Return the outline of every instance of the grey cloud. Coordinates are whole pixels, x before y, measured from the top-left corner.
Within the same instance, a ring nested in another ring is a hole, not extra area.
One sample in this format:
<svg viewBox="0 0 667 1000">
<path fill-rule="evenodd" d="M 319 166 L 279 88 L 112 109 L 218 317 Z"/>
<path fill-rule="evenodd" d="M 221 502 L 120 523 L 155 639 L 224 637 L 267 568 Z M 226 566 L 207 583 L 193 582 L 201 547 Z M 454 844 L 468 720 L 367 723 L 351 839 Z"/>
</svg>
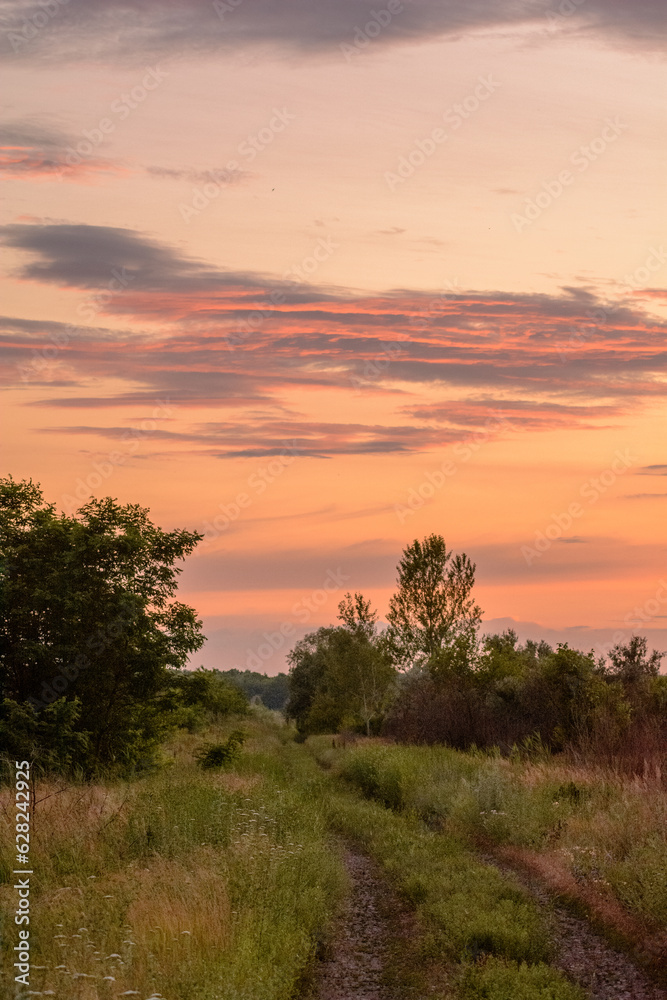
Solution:
<svg viewBox="0 0 667 1000">
<path fill-rule="evenodd" d="M 72 60 L 84 58 L 136 61 L 171 53 L 205 54 L 251 46 L 273 46 L 290 52 L 336 52 L 342 44 L 359 45 L 354 54 L 401 43 L 425 41 L 441 37 L 455 37 L 477 30 L 510 29 L 530 25 L 550 40 L 548 29 L 603 38 L 615 44 L 653 50 L 664 48 L 666 33 L 664 0 L 590 0 L 574 9 L 569 16 L 559 16 L 559 3 L 549 0 L 404 0 L 397 13 L 375 19 L 375 12 L 387 9 L 384 0 L 283 0 L 244 0 L 237 5 L 201 0 L 76 0 L 59 7 L 44 26 L 44 4 L 23 0 L 6 0 L 3 9 L 8 50 L 17 58 Z"/>
<path fill-rule="evenodd" d="M 62 223 L 38 224 L 13 223 L 0 227 L 0 242 L 13 249 L 28 253 L 33 259 L 18 269 L 20 278 L 82 289 L 105 289 L 120 278 L 133 291 L 185 292 L 189 293 L 222 291 L 231 288 L 238 289 L 256 303 L 258 290 L 281 289 L 286 303 L 313 302 L 334 297 L 329 293 L 321 292 L 313 286 L 300 287 L 289 281 L 280 281 L 253 273 L 229 271 L 212 267 L 148 236 L 126 228 Z"/>
<path fill-rule="evenodd" d="M 650 464 L 652 465 L 645 466 L 638 470 L 638 474 L 646 475 L 659 476 L 667 475 L 667 464 Z"/>
<path fill-rule="evenodd" d="M 148 166 L 145 171 L 150 175 L 159 179 L 186 181 L 193 183 L 214 183 L 220 185 L 232 185 L 253 176 L 252 172 L 238 168 L 231 171 L 225 168 L 213 168 L 205 170 L 192 168 L 173 168 L 158 166 Z"/>
<path fill-rule="evenodd" d="M 5 123 L 0 129 L 0 174 L 17 177 L 44 176 L 57 180 L 82 173 L 105 171 L 116 169 L 110 161 L 95 157 L 77 158 L 76 166 L 67 161 L 72 149 L 80 138 L 72 135 L 54 124 L 35 119 L 27 118 Z"/>
</svg>

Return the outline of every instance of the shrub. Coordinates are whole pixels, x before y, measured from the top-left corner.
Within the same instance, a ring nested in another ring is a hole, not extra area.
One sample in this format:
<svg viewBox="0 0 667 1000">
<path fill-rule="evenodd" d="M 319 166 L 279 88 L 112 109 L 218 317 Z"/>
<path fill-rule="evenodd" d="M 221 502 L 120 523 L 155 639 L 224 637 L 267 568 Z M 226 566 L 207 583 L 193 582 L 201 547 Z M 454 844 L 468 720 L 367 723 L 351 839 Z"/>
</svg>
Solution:
<svg viewBox="0 0 667 1000">
<path fill-rule="evenodd" d="M 216 743 L 206 742 L 195 754 L 195 758 L 201 767 L 205 769 L 219 768 L 229 765 L 239 758 L 242 746 L 247 738 L 247 734 L 240 730 L 234 730 L 225 742 Z"/>
</svg>

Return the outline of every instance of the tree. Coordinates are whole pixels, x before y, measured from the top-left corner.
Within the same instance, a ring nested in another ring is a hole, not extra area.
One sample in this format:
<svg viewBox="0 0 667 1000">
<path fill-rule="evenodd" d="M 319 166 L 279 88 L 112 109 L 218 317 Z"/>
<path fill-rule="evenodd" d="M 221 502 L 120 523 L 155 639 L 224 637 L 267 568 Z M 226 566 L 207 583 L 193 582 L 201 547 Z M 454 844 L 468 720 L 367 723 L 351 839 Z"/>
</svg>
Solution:
<svg viewBox="0 0 667 1000">
<path fill-rule="evenodd" d="M 424 664 L 437 670 L 437 662 L 443 662 L 443 650 L 459 657 L 462 650 L 473 651 L 482 611 L 471 597 L 475 576 L 475 566 L 465 554 L 453 556 L 447 549 L 443 537 L 433 534 L 421 541 L 416 540 L 405 549 L 398 567 L 398 591 L 390 600 L 388 640 L 397 662 L 404 668 Z"/>
<path fill-rule="evenodd" d="M 362 729 L 368 735 L 379 726 L 389 691 L 395 677 L 395 669 L 378 632 L 376 614 L 362 595 L 357 593 L 353 596 L 348 593 L 340 603 L 338 618 L 343 624 L 336 627 L 321 628 L 299 641 L 289 655 L 290 669 L 290 700 L 286 710 L 289 717 L 295 719 L 299 733 L 304 736 L 316 732 L 334 732 L 346 727 Z"/>
<path fill-rule="evenodd" d="M 616 644 L 609 653 L 610 666 L 609 670 L 612 675 L 616 677 L 629 687 L 637 686 L 649 678 L 658 676 L 660 671 L 660 664 L 665 653 L 654 650 L 649 654 L 647 638 L 635 635 L 625 644 Z"/>
<path fill-rule="evenodd" d="M 11 477 L 0 481 L 0 593 L 3 611 L 0 627 L 0 684 L 5 714 L 0 726 L 0 751 L 17 752 L 23 738 L 28 756 L 38 752 L 54 766 L 48 745 L 37 746 L 49 729 L 40 719 L 50 717 L 47 707 L 64 702 L 76 704 L 67 714 L 78 764 L 90 773 L 101 767 L 131 767 L 149 757 L 165 731 L 166 722 L 161 697 L 171 669 L 184 667 L 189 653 L 202 646 L 201 625 L 193 609 L 173 599 L 180 569 L 173 564 L 190 553 L 202 536 L 185 530 L 163 531 L 151 523 L 148 510 L 135 504 L 122 505 L 110 498 L 90 500 L 72 517 L 56 513 L 55 506 L 44 501 L 40 487 L 32 482 L 15 482 Z M 18 730 L 6 724 L 9 716 L 26 721 Z"/>
</svg>

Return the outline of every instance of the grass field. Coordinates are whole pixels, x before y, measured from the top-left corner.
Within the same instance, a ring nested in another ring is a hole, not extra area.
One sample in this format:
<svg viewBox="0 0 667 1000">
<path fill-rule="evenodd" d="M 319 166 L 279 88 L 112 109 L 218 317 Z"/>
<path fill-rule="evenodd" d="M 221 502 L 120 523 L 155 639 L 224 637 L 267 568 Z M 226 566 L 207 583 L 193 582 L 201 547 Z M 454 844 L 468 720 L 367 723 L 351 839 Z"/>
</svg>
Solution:
<svg viewBox="0 0 667 1000">
<path fill-rule="evenodd" d="M 130 784 L 40 785 L 31 854 L 33 870 L 32 969 L 31 988 L 71 1000 L 106 1000 L 132 990 L 144 999 L 156 992 L 172 1000 L 285 1000 L 293 996 L 344 890 L 344 875 L 337 853 L 331 852 L 318 798 L 310 793 L 309 779 L 298 774 L 305 757 L 294 744 L 281 738 L 285 731 L 262 722 L 242 720 L 251 736 L 235 769 L 219 773 L 204 772 L 193 762 L 193 752 L 202 739 L 182 734 L 166 751 L 172 762 L 160 772 Z M 0 907 L 5 914 L 13 912 L 12 878 L 5 869 L 0 890 Z M 15 924 L 6 916 L 2 939 L 13 944 Z M 10 973 L 5 965 L 2 995 L 10 996 Z M 2 858 L 10 857 L 10 844 L 3 844 Z"/>
<path fill-rule="evenodd" d="M 298 1000 L 309 994 L 310 976 L 347 888 L 340 848 L 342 838 L 373 857 L 415 915 L 417 935 L 401 973 L 406 995 L 421 1000 L 428 986 L 425 969 L 441 967 L 434 1000 L 582 1000 L 584 994 L 555 969 L 549 920 L 519 883 L 480 859 L 474 848 L 479 839 L 555 855 L 582 881 L 598 884 L 648 923 L 666 925 L 665 794 L 654 783 L 565 770 L 554 762 L 530 763 L 436 748 L 400 747 L 372 740 L 334 748 L 332 737 L 312 737 L 305 747 L 294 742 L 293 731 L 267 713 L 256 713 L 202 735 L 180 734 L 165 748 L 165 766 L 140 780 L 92 784 L 39 783 L 32 841 L 31 990 L 69 1000 L 115 1000 L 122 995 L 171 1000 Z M 203 770 L 194 759 L 204 740 L 223 740 L 239 726 L 249 734 L 239 758 L 223 770 Z M 1 911 L 13 913 L 10 822 L 3 824 Z M 16 928 L 8 915 L 1 926 L 4 946 L 13 945 Z M 2 994 L 13 995 L 12 974 L 5 967 Z M 6 817 L 11 820 L 9 791 L 1 792 Z"/>
<path fill-rule="evenodd" d="M 658 774 L 629 780 L 607 772 L 568 768 L 553 758 L 534 763 L 479 753 L 463 753 L 442 747 L 411 747 L 384 745 L 378 741 L 362 742 L 347 749 L 333 749 L 329 738 L 316 738 L 310 741 L 316 756 L 364 794 L 391 807 L 411 812 L 449 833 L 471 841 L 486 841 L 499 845 L 511 845 L 540 853 L 573 876 L 578 883 L 614 898 L 651 929 L 667 928 L 667 794 Z"/>
</svg>

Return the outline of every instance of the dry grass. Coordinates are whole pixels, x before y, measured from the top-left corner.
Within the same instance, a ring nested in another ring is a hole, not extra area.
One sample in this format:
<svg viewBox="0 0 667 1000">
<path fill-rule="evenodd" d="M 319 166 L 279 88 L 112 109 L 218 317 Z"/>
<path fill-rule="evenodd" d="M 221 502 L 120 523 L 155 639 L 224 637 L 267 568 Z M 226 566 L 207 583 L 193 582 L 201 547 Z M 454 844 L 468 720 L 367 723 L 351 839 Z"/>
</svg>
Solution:
<svg viewBox="0 0 667 1000">
<path fill-rule="evenodd" d="M 39 785 L 35 835 L 31 842 L 31 939 L 32 971 L 30 988 L 69 1000 L 114 1000 L 131 990 L 144 999 L 157 992 L 173 1000 L 289 1000 L 343 889 L 343 877 L 338 857 L 331 853 L 318 800 L 291 762 L 292 749 L 274 732 L 258 724 L 237 771 L 204 775 L 191 758 L 201 739 L 186 734 L 171 747 L 171 767 L 131 784 L 66 785 L 50 782 Z M 13 877 L 8 872 L 0 885 L 0 913 L 14 913 Z M 10 857 L 11 822 L 4 822 L 0 836 L 3 857 Z M 0 994 L 10 996 L 9 969 L 0 971 Z M 5 937 L 15 939 L 16 927 L 7 919 Z M 4 789 L 1 803 L 8 808 L 13 802 Z"/>
</svg>

